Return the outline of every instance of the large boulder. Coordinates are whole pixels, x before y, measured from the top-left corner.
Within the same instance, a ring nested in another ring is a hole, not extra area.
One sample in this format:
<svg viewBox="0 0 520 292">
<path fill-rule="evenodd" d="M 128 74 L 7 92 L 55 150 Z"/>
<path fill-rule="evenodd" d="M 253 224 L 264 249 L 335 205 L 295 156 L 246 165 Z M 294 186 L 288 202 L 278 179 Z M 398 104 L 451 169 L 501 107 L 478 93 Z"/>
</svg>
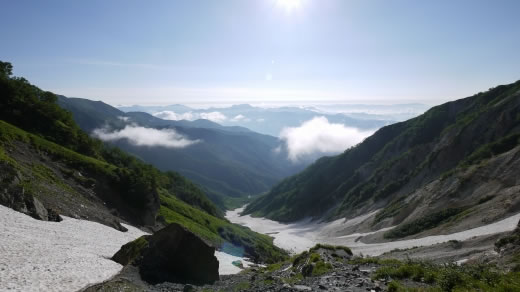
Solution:
<svg viewBox="0 0 520 292">
<path fill-rule="evenodd" d="M 114 255 L 113 260 L 123 265 L 130 264 L 137 266 L 142 279 L 151 284 L 155 284 L 165 282 L 199 284 L 209 284 L 213 283 L 219 279 L 218 269 L 219 263 L 214 254 L 215 249 L 194 234 L 178 224 L 171 224 L 151 236 L 145 236 L 123 246 L 120 251 Z"/>
</svg>

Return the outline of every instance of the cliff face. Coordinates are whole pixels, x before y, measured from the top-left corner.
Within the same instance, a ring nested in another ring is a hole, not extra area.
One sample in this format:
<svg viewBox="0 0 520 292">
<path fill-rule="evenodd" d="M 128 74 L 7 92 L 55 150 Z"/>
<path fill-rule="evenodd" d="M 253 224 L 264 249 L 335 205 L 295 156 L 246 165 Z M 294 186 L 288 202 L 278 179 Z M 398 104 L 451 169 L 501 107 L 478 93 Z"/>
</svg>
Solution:
<svg viewBox="0 0 520 292">
<path fill-rule="evenodd" d="M 285 180 L 276 186 L 265 196 L 258 199 L 249 205 L 245 212 L 263 216 L 282 221 L 293 221 L 309 216 L 324 218 L 352 217 L 378 209 L 383 209 L 372 224 L 380 227 L 412 221 L 417 218 L 431 215 L 441 221 L 456 215 L 463 217 L 478 210 L 488 202 L 504 201 L 504 205 L 496 205 L 500 210 L 484 208 L 489 215 L 485 220 L 494 220 L 518 209 L 518 164 L 518 149 L 520 134 L 520 81 L 512 84 L 500 86 L 467 98 L 447 103 L 433 108 L 422 115 L 410 120 L 384 127 L 358 145 L 337 156 L 322 158 L 301 173 Z M 445 214 L 436 214 L 445 207 L 455 209 Z"/>
</svg>

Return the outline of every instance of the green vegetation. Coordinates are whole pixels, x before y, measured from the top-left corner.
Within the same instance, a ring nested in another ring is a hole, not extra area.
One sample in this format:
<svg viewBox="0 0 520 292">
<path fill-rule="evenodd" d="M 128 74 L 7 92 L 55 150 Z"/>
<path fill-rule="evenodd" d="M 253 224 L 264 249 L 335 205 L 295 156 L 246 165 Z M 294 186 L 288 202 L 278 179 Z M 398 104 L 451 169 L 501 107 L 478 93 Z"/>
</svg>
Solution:
<svg viewBox="0 0 520 292">
<path fill-rule="evenodd" d="M 232 224 L 223 219 L 214 217 L 183 202 L 175 197 L 170 195 L 163 190 L 160 195 L 161 205 L 158 216 L 162 216 L 167 223 L 171 223 L 176 222 L 186 227 L 193 232 L 216 246 L 221 246 L 224 242 L 228 242 L 240 247 L 244 248 L 246 253 L 254 259 L 264 261 L 268 263 L 274 263 L 283 260 L 287 258 L 287 253 L 272 245 L 272 238 L 266 235 L 256 233 L 247 228 L 238 225 Z"/>
<path fill-rule="evenodd" d="M 462 166 L 467 166 L 477 164 L 482 161 L 506 152 L 512 149 L 520 144 L 520 134 L 516 133 L 517 134 L 512 134 L 502 138 L 494 142 L 484 145 L 480 147 L 476 150 L 461 163 Z"/>
<path fill-rule="evenodd" d="M 500 239 L 496 242 L 495 241 L 495 246 L 498 250 L 499 249 L 509 244 L 515 244 L 520 246 L 520 229 L 512 234 L 511 234 Z"/>
<path fill-rule="evenodd" d="M 122 246 L 121 248 L 113 257 L 114 260 L 122 265 L 126 266 L 128 264 L 133 262 L 136 258 L 136 257 L 140 255 L 140 251 L 148 246 L 148 239 L 149 235 L 145 235 L 138 238 Z"/>
<path fill-rule="evenodd" d="M 222 214 L 197 186 L 175 172 L 164 173 L 115 147 L 109 147 L 85 134 L 76 124 L 69 113 L 56 105 L 56 96 L 49 92 L 44 92 L 32 85 L 25 79 L 11 76 L 12 68 L 11 64 L 0 61 L 0 92 L 2 96 L 0 103 L 0 161 L 11 164 L 13 168 L 23 173 L 25 179 L 21 183 L 27 192 L 42 193 L 41 182 L 54 187 L 59 187 L 69 193 L 76 193 L 64 178 L 70 178 L 89 188 L 93 188 L 102 194 L 105 201 L 116 201 L 119 212 L 125 211 L 136 224 L 151 224 L 155 222 L 144 222 L 145 218 L 158 216 L 168 223 L 177 222 L 216 246 L 228 242 L 244 248 L 246 254 L 255 260 L 273 263 L 287 258 L 287 253 L 273 246 L 271 237 L 256 233 L 247 228 L 232 224 L 223 218 Z M 22 144 L 46 162 L 16 161 L 9 152 Z M 63 193 L 54 191 L 58 196 Z M 160 207 L 153 205 L 160 202 Z"/>
<path fill-rule="evenodd" d="M 396 216 L 409 207 L 394 199 L 404 197 L 412 191 L 420 188 L 438 177 L 446 178 L 454 174 L 456 167 L 462 163 L 475 163 L 507 151 L 519 145 L 519 125 L 517 101 L 520 88 L 520 81 L 512 84 L 497 87 L 480 94 L 434 107 L 422 115 L 404 122 L 393 124 L 382 128 L 359 144 L 334 157 L 321 158 L 302 172 L 284 180 L 272 188 L 269 193 L 256 199 L 247 206 L 245 212 L 257 216 L 263 216 L 280 221 L 294 221 L 310 216 L 328 215 L 327 220 L 343 217 L 362 207 L 375 203 L 386 208 L 378 214 L 374 224 Z M 500 123 L 493 123 L 500 119 Z"/>
<path fill-rule="evenodd" d="M 74 118 L 81 128 L 89 133 L 93 130 L 108 125 L 114 129 L 120 129 L 128 125 L 118 118 L 122 116 L 143 127 L 163 128 L 168 127 L 177 127 L 186 136 L 193 140 L 204 141 L 186 148 L 144 147 L 135 146 L 123 139 L 116 142 L 119 147 L 129 152 L 164 171 L 171 170 L 179 171 L 184 176 L 197 183 L 208 197 L 218 206 L 223 209 L 231 209 L 239 207 L 245 204 L 248 197 L 263 193 L 282 178 L 294 172 L 295 168 L 287 159 L 283 153 L 274 155 L 272 150 L 281 144 L 277 138 L 256 133 L 245 130 L 236 131 L 235 127 L 224 127 L 208 121 L 169 121 L 160 119 L 146 113 L 125 113 L 115 108 L 101 102 L 84 99 L 60 97 L 57 102 L 64 108 L 72 112 Z"/>
<path fill-rule="evenodd" d="M 250 283 L 248 282 L 240 282 L 233 287 L 233 291 L 237 292 L 241 291 L 245 291 L 249 289 L 250 287 Z"/>
<path fill-rule="evenodd" d="M 338 250 L 342 250 L 348 254 L 349 255 L 353 255 L 353 254 L 350 248 L 345 246 L 337 246 L 325 244 L 317 244 L 309 250 L 309 252 L 313 252 L 318 250 L 319 249 L 324 249 L 333 251 Z"/>
<path fill-rule="evenodd" d="M 404 202 L 405 197 L 401 197 L 391 203 L 381 211 L 377 213 L 372 224 L 373 225 L 377 224 L 378 223 L 387 218 L 389 218 L 393 217 L 398 214 L 401 210 L 405 208 L 408 204 Z"/>
<path fill-rule="evenodd" d="M 425 216 L 405 224 L 402 224 L 392 229 L 384 234 L 384 237 L 390 239 L 400 238 L 419 233 L 426 230 L 433 228 L 442 224 L 452 217 L 457 215 L 467 209 L 465 208 L 449 208 Z"/>
<path fill-rule="evenodd" d="M 282 268 L 282 266 L 283 262 L 278 262 L 280 263 L 271 264 L 266 267 L 266 270 L 269 272 L 273 272 Z"/>
<path fill-rule="evenodd" d="M 393 284 L 389 285 L 389 291 L 417 291 L 412 288 L 406 288 L 411 283 L 401 284 L 396 280 L 410 280 L 415 282 L 428 284 L 431 285 L 422 291 L 518 291 L 520 288 L 520 273 L 516 272 L 505 273 L 500 271 L 495 267 L 488 265 L 465 265 L 461 266 L 453 264 L 437 265 L 425 262 L 420 262 L 408 261 L 406 262 L 394 261 L 390 263 L 375 259 L 374 261 L 383 266 L 378 269 L 373 277 L 375 279 L 393 279 Z"/>
</svg>

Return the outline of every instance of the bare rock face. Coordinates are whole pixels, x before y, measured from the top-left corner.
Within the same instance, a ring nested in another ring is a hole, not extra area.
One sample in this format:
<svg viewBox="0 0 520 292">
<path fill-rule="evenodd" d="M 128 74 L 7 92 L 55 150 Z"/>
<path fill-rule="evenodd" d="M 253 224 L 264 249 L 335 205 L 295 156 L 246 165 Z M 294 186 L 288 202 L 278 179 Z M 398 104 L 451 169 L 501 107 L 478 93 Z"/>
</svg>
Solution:
<svg viewBox="0 0 520 292">
<path fill-rule="evenodd" d="M 114 255 L 112 259 L 121 264 L 131 264 L 138 267 L 142 279 L 151 284 L 156 284 L 164 282 L 199 284 L 212 284 L 219 279 L 218 269 L 219 265 L 218 261 L 214 254 L 215 249 L 209 245 L 197 236 L 178 224 L 171 224 L 151 236 L 142 237 L 131 243 L 124 245 L 120 251 Z"/>
<path fill-rule="evenodd" d="M 0 204 L 13 209 L 17 211 L 28 215 L 38 220 L 59 222 L 63 220 L 58 213 L 54 210 L 46 208 L 43 203 L 34 196 L 26 191 L 20 184 L 21 178 L 21 174 L 12 166 L 4 162 L 0 162 Z"/>
</svg>

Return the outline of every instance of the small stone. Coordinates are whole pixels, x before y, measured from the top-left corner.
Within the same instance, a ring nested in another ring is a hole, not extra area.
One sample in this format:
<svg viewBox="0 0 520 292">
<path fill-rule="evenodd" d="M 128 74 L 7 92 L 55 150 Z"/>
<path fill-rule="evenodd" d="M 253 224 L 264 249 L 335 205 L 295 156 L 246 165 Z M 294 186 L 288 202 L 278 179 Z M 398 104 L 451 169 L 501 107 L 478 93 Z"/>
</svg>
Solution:
<svg viewBox="0 0 520 292">
<path fill-rule="evenodd" d="M 312 291 L 312 288 L 308 286 L 302 285 L 294 285 L 294 287 L 293 288 L 299 291 Z"/>
</svg>

